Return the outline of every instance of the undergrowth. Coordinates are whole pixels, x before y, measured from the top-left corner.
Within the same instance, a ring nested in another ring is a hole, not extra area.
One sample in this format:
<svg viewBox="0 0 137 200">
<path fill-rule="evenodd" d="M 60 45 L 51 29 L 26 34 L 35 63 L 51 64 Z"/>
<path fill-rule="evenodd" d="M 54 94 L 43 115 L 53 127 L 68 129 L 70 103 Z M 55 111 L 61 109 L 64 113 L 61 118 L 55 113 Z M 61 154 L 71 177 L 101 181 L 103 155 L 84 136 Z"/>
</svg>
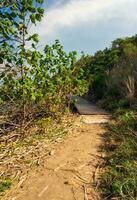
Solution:
<svg viewBox="0 0 137 200">
<path fill-rule="evenodd" d="M 23 184 L 27 177 L 28 173 L 30 170 L 39 166 L 43 166 L 45 160 L 47 156 L 49 156 L 52 147 L 51 144 L 60 142 L 67 134 L 72 132 L 76 127 L 71 123 L 75 121 L 75 116 L 70 114 L 66 114 L 60 118 L 61 119 L 56 120 L 52 118 L 43 118 L 38 120 L 31 126 L 30 126 L 25 135 L 25 138 L 19 138 L 17 132 L 13 132 L 9 135 L 4 136 L 0 138 L 0 161 L 1 159 L 0 166 L 0 197 L 3 196 L 5 197 L 7 189 L 11 188 L 13 186 L 22 187 Z"/>
<path fill-rule="evenodd" d="M 106 150 L 106 164 L 104 172 L 102 176 L 101 183 L 100 187 L 101 185 L 103 199 L 127 200 L 136 200 L 137 198 L 137 131 L 137 120 L 133 112 L 128 112 L 118 117 L 117 121 L 111 123 L 108 128 L 109 131 L 106 135 L 105 152 Z"/>
</svg>

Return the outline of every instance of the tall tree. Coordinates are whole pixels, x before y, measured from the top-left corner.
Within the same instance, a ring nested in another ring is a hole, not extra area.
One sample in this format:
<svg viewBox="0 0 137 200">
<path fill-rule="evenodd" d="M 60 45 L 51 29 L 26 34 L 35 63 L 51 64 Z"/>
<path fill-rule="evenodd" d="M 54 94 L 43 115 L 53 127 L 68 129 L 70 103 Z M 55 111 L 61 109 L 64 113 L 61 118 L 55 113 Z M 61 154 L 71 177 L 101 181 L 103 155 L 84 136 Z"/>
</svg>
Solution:
<svg viewBox="0 0 137 200">
<path fill-rule="evenodd" d="M 56 113 L 64 110 L 67 102 L 67 95 L 71 93 L 76 94 L 83 94 L 86 88 L 87 83 L 83 76 L 84 70 L 80 68 L 75 67 L 74 63 L 76 62 L 76 52 L 74 51 L 67 54 L 57 39 L 53 46 L 46 45 L 44 49 L 40 51 L 38 50 L 37 46 L 39 39 L 37 34 L 29 35 L 29 25 L 31 24 L 36 25 L 36 22 L 40 21 L 43 15 L 44 11 L 42 7 L 43 0 L 13 0 L 12 2 L 6 1 L 1 3 L 0 10 L 0 17 L 1 21 L 0 26 L 0 44 L 1 48 L 0 53 L 1 62 L 3 63 L 4 69 L 1 73 L 1 77 L 0 94 L 2 101 L 8 102 L 9 101 L 15 106 L 17 111 L 13 110 L 16 116 L 14 117 L 17 121 L 17 115 L 20 115 L 23 128 L 26 122 L 30 117 L 34 117 L 44 112 L 46 115 Z M 30 48 L 26 48 L 29 42 Z"/>
</svg>

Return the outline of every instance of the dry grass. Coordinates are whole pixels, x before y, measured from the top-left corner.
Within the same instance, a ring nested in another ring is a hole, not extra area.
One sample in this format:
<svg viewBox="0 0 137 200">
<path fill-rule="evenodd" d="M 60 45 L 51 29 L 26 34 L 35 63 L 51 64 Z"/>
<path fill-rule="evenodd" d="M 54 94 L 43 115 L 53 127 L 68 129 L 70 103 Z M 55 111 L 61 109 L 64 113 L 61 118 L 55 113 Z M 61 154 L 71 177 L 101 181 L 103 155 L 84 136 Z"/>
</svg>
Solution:
<svg viewBox="0 0 137 200">
<path fill-rule="evenodd" d="M 2 136 L 0 140 L 1 141 L 0 148 L 0 175 L 1 179 L 0 182 L 0 186 L 4 188 L 1 192 L 1 196 L 5 194 L 5 190 L 9 188 L 10 187 L 3 187 L 5 180 L 10 180 L 11 184 L 17 187 L 22 187 L 23 182 L 26 180 L 29 170 L 37 166 L 42 166 L 44 163 L 45 157 L 49 155 L 51 143 L 57 141 L 68 134 L 69 131 L 69 133 L 73 130 L 74 126 L 72 122 L 73 121 L 75 120 L 75 116 L 71 115 L 68 115 L 63 117 L 58 122 L 57 120 L 53 121 L 51 118 L 45 119 L 41 119 L 31 126 L 29 128 L 25 134 L 26 136 L 24 139 L 20 138 L 18 132 L 14 131 L 9 134 L 5 136 Z"/>
</svg>

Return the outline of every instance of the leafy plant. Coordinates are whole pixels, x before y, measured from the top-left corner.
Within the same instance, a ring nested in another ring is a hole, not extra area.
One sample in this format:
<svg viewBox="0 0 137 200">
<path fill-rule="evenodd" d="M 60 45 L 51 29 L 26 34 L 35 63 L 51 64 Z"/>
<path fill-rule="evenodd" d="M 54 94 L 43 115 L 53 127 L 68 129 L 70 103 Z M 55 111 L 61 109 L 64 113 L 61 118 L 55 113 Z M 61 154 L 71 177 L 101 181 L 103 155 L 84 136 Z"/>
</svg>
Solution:
<svg viewBox="0 0 137 200">
<path fill-rule="evenodd" d="M 134 128 L 134 126 L 136 123 L 136 119 L 134 113 L 132 111 L 128 111 L 130 112 L 127 112 L 123 115 L 119 117 L 120 121 L 121 119 L 123 123 L 124 123 L 129 127 Z"/>
<path fill-rule="evenodd" d="M 14 120 L 11 124 L 20 124 L 22 130 L 27 127 L 26 124 L 37 117 L 45 115 L 58 116 L 58 113 L 64 112 L 68 100 L 67 96 L 73 94 L 78 95 L 82 95 L 87 88 L 87 82 L 84 75 L 84 70 L 75 66 L 77 52 L 74 51 L 67 54 L 58 40 L 57 39 L 52 46 L 46 45 L 44 49 L 40 51 L 36 48 L 39 41 L 39 38 L 37 34 L 29 35 L 29 21 L 34 25 L 39 21 L 40 21 L 44 13 L 44 9 L 40 5 L 44 2 L 41 0 L 35 0 L 25 1 L 27 0 L 20 1 L 14 0 L 12 3 L 6 2 L 6 4 L 2 1 L 0 11 L 0 16 L 2 23 L 0 24 L 2 31 L 0 34 L 1 42 L 0 41 L 1 48 L 0 57 L 3 64 L 3 69 L 0 74 L 1 80 L 0 90 L 1 102 L 1 106 L 6 105 L 7 113 L 10 113 L 10 117 Z M 28 42 L 31 48 L 27 48 Z"/>
<path fill-rule="evenodd" d="M 136 199 L 137 197 L 137 143 L 137 139 L 133 124 L 131 122 L 135 123 L 134 118 L 135 120 L 133 113 L 131 112 L 126 114 L 122 117 L 120 121 L 119 120 L 114 124 L 110 125 L 109 130 L 107 134 L 107 140 L 105 150 L 106 148 L 107 153 L 105 170 L 102 176 L 101 183 L 100 187 L 101 187 L 103 198 L 113 199 L 114 198 L 121 200 L 125 200 L 125 199 L 129 200 Z M 116 148 L 111 149 L 112 146 Z M 130 125 L 130 130 L 129 128 Z"/>
<path fill-rule="evenodd" d="M 6 180 L 2 180 L 2 182 L 0 184 L 0 193 L 2 194 L 4 192 L 6 192 L 4 191 L 10 188 L 12 184 L 10 179 L 4 179 Z"/>
</svg>

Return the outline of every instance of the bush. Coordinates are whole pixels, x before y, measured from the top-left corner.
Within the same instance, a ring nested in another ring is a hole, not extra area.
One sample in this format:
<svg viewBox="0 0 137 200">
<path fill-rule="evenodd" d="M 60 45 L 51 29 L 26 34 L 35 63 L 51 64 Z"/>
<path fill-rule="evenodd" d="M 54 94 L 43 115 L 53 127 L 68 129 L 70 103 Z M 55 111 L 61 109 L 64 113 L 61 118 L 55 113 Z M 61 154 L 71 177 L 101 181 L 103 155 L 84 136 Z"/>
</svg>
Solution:
<svg viewBox="0 0 137 200">
<path fill-rule="evenodd" d="M 27 128 L 26 124 L 28 124 L 39 116 L 58 116 L 58 112 L 63 113 L 66 108 L 68 99 L 67 96 L 72 94 L 77 95 L 81 95 L 86 91 L 87 85 L 87 81 L 84 77 L 84 71 L 82 67 L 76 67 L 75 65 L 77 53 L 74 51 L 67 54 L 58 40 L 51 46 L 46 45 L 44 49 L 40 51 L 38 49 L 39 36 L 35 32 L 33 35 L 29 35 L 28 24 L 29 22 L 36 26 L 36 22 L 41 21 L 44 11 L 41 4 L 45 2 L 41 1 L 35 0 L 33 1 L 20 1 L 18 4 L 15 0 L 11 3 L 7 1 L 1 5 L 2 12 L 0 14 L 0 19 L 2 23 L 0 23 L 1 32 L 0 33 L 0 64 L 2 64 L 3 68 L 0 72 L 0 112 L 8 118 L 8 124 L 16 125 L 22 129 Z M 25 48 L 28 44 L 31 48 Z M 6 109 L 6 114 L 2 111 Z"/>
<path fill-rule="evenodd" d="M 115 198 L 121 200 L 129 200 L 136 199 L 137 197 L 137 136 L 135 130 L 135 126 L 137 123 L 137 121 L 133 113 L 134 112 L 129 112 L 119 117 L 118 123 L 111 124 L 109 127 L 109 132 L 107 133 L 106 152 L 107 150 L 106 164 L 106 168 L 104 173 L 102 176 L 101 184 L 100 186 L 103 192 L 102 194 L 104 199 L 105 196 L 109 199 L 111 199 Z M 114 147 L 112 150 L 112 146 Z"/>
<path fill-rule="evenodd" d="M 5 102 L 5 105 L 9 104 L 9 108 L 6 114 L 10 113 L 11 117 L 17 121 L 13 122 L 18 124 L 18 119 L 20 119 L 20 123 L 23 122 L 24 126 L 30 120 L 38 116 L 58 116 L 58 113 L 62 113 L 65 111 L 68 104 L 68 95 L 71 94 L 78 95 L 82 95 L 85 91 L 87 87 L 87 82 L 83 76 L 83 71 L 81 68 L 77 69 L 74 65 L 76 58 L 76 52 L 71 52 L 67 55 L 63 50 L 63 48 L 58 40 L 51 47 L 47 45 L 45 49 L 43 54 L 37 51 L 31 52 L 26 51 L 26 56 L 28 52 L 30 57 L 27 57 L 26 62 L 32 66 L 27 68 L 22 82 L 22 77 L 19 76 L 18 73 L 14 74 L 14 70 L 12 76 L 7 72 L 3 73 L 2 80 L 2 84 L 0 88 L 0 93 L 3 98 L 3 104 L 1 102 L 1 108 Z"/>
</svg>

